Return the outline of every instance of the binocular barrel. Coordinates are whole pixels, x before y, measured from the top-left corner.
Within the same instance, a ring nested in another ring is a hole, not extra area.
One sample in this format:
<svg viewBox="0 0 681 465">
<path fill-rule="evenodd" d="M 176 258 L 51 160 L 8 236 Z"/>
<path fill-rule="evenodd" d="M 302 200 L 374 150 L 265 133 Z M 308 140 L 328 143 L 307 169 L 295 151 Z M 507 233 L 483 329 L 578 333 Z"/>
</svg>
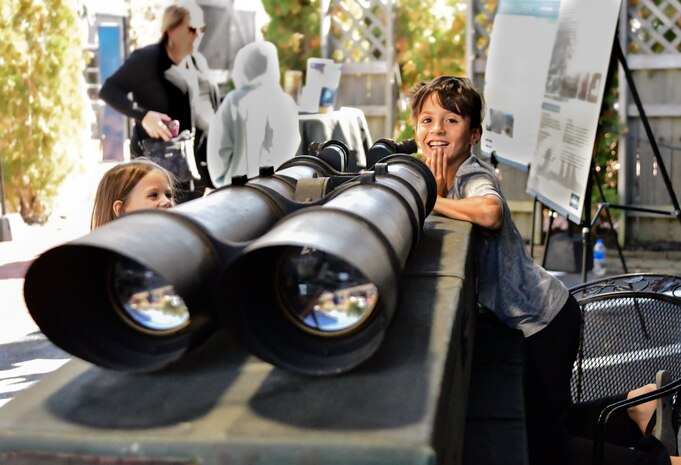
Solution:
<svg viewBox="0 0 681 465">
<path fill-rule="evenodd" d="M 437 192 L 434 177 L 426 165 L 409 155 L 392 155 L 378 162 L 373 171 L 357 174 L 340 173 L 317 157 L 297 156 L 275 171 L 264 168 L 256 179 L 233 179 L 232 185 L 217 190 L 207 196 L 169 209 L 137 211 L 113 221 L 72 242 L 53 248 L 36 259 L 27 272 L 24 293 L 28 309 L 43 333 L 56 345 L 78 357 L 104 367 L 123 370 L 155 370 L 173 362 L 205 340 L 219 325 L 226 325 L 252 352 L 279 366 L 306 374 L 323 375 L 346 371 L 370 357 L 379 346 L 396 307 L 400 273 L 417 242 L 423 222 L 433 207 Z M 294 202 L 297 187 L 308 179 L 342 177 L 341 185 L 314 202 Z"/>
<path fill-rule="evenodd" d="M 397 306 L 399 277 L 410 254 L 414 249 L 425 217 L 432 209 L 436 194 L 435 182 L 426 165 L 411 157 L 396 156 L 334 191 L 323 205 L 308 207 L 288 216 L 264 235 L 247 246 L 224 275 L 221 301 L 231 308 L 220 313 L 227 319 L 226 324 L 238 330 L 237 335 L 252 352 L 267 361 L 290 370 L 311 375 L 327 375 L 347 371 L 369 358 L 380 345 Z"/>
<path fill-rule="evenodd" d="M 274 195 L 255 187 L 235 186 L 173 208 L 134 212 L 101 227 L 81 238 L 45 252 L 30 266 L 25 279 L 24 294 L 28 309 L 43 333 L 58 346 L 74 355 L 101 366 L 117 369 L 153 369 L 166 365 L 203 340 L 214 327 L 215 306 L 212 296 L 217 276 L 227 263 L 250 241 L 262 235 L 287 213 Z"/>
</svg>

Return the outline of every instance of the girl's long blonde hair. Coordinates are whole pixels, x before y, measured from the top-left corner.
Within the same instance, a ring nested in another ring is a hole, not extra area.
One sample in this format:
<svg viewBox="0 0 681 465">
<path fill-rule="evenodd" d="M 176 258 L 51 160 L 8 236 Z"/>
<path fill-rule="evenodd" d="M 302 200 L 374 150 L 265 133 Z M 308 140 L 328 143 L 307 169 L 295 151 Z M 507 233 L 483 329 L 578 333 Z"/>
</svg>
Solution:
<svg viewBox="0 0 681 465">
<path fill-rule="evenodd" d="M 118 200 L 125 202 L 129 194 L 139 181 L 151 171 L 156 170 L 166 176 L 170 186 L 174 186 L 173 178 L 172 174 L 162 167 L 148 159 L 142 158 L 137 158 L 131 161 L 119 164 L 108 170 L 101 179 L 97 189 L 91 219 L 91 230 L 99 227 L 117 218 L 113 208 L 114 203 Z"/>
</svg>

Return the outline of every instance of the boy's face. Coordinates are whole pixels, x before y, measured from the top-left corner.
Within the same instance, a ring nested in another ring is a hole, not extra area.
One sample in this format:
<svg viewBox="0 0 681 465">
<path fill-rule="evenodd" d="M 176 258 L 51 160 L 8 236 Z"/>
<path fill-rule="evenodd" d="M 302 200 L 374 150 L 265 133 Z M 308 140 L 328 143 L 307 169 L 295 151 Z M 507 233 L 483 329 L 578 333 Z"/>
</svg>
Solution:
<svg viewBox="0 0 681 465">
<path fill-rule="evenodd" d="M 479 128 L 471 129 L 469 117 L 463 117 L 444 108 L 440 104 L 437 94 L 433 93 L 426 98 L 419 114 L 416 126 L 417 143 L 427 159 L 441 151 L 450 163 L 467 158 L 470 154 L 470 146 L 478 142 L 481 134 Z"/>
</svg>

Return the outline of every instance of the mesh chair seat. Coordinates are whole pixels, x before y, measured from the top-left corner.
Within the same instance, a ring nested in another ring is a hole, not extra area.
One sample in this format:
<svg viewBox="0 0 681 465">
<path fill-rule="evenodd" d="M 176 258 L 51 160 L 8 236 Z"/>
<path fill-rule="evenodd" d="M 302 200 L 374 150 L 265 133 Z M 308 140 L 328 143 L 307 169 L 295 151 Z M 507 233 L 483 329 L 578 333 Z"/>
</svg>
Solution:
<svg viewBox="0 0 681 465">
<path fill-rule="evenodd" d="M 573 401 L 586 401 L 625 392 L 653 381 L 658 370 L 665 369 L 670 372 L 672 379 L 681 378 L 681 276 L 646 273 L 614 276 L 573 287 L 570 291 L 580 304 L 583 319 L 579 353 L 574 366 L 571 386 Z"/>
</svg>

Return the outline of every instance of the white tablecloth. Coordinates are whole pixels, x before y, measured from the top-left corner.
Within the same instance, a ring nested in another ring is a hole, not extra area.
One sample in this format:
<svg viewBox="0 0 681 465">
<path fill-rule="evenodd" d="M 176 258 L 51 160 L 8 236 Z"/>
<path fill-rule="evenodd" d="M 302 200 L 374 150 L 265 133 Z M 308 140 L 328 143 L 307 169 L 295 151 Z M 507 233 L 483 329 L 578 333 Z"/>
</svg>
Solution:
<svg viewBox="0 0 681 465">
<path fill-rule="evenodd" d="M 357 168 L 364 168 L 366 164 L 366 154 L 372 142 L 367 122 L 364 114 L 360 109 L 349 107 L 341 107 L 339 110 L 327 113 L 307 114 L 299 114 L 299 124 L 301 136 L 301 143 L 296 154 L 309 154 L 308 147 L 311 142 L 324 142 L 328 140 L 335 139 L 347 145 L 350 150 L 356 151 Z"/>
</svg>

